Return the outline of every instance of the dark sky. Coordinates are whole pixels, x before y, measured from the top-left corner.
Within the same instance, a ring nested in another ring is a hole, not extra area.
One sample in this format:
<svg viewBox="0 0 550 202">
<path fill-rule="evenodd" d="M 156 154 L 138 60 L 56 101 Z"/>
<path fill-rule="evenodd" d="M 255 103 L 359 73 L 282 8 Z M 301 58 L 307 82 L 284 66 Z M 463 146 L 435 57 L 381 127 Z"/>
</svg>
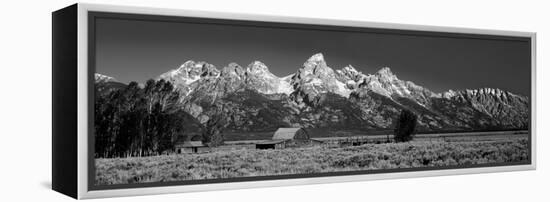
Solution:
<svg viewBox="0 0 550 202">
<path fill-rule="evenodd" d="M 498 88 L 520 94 L 529 95 L 530 89 L 530 66 L 529 43 L 524 41 L 476 39 L 440 37 L 432 37 L 417 35 L 392 35 L 384 34 L 298 29 L 287 29 L 268 27 L 234 26 L 175 22 L 146 21 L 98 18 L 96 26 L 96 72 L 114 77 L 121 82 L 135 81 L 142 82 L 175 68 L 187 60 L 206 61 L 213 64 L 219 69 L 231 62 L 236 62 L 244 67 L 256 60 L 263 61 L 276 76 L 285 76 L 295 72 L 312 54 L 322 52 L 328 65 L 336 70 L 350 64 L 365 74 L 374 73 L 382 67 L 387 66 L 401 79 L 408 80 L 437 92 L 441 92 L 451 89 L 459 89 L 489 87 Z"/>
</svg>

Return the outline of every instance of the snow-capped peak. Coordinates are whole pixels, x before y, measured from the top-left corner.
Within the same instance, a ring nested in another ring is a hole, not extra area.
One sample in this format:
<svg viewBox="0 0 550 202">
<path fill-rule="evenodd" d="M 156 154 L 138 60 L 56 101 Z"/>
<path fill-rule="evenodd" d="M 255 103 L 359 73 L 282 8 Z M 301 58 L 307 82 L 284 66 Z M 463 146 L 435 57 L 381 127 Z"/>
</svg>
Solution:
<svg viewBox="0 0 550 202">
<path fill-rule="evenodd" d="M 96 83 L 101 82 L 118 82 L 115 78 L 101 74 L 97 73 L 96 74 L 95 72 L 94 77 Z"/>
<path fill-rule="evenodd" d="M 200 61 L 196 62 L 192 60 L 189 60 L 184 63 L 177 69 L 173 71 L 172 70 L 172 74 L 180 74 L 180 76 L 191 77 L 201 76 L 204 71 L 212 71 L 214 75 L 215 74 L 219 72 L 213 65 L 203 61 Z"/>
<path fill-rule="evenodd" d="M 188 95 L 193 91 L 196 86 L 194 88 L 195 83 L 202 79 L 216 78 L 220 75 L 220 71 L 213 65 L 203 61 L 196 62 L 192 60 L 188 60 L 181 65 L 176 69 L 171 70 L 162 74 L 157 77 L 157 81 L 161 79 L 171 82 L 183 95 Z"/>
<path fill-rule="evenodd" d="M 180 65 L 179 69 L 186 68 L 190 67 L 195 66 L 196 62 L 195 64 L 195 61 L 191 60 L 189 60 L 185 62 L 181 65 Z"/>
<path fill-rule="evenodd" d="M 393 73 L 389 67 L 383 67 L 374 74 L 362 77 L 359 86 L 361 88 L 366 88 L 372 91 L 390 98 L 399 97 L 403 97 L 411 99 L 416 101 L 423 106 L 429 102 L 430 97 L 436 96 L 436 94 L 425 88 L 417 85 L 412 82 L 408 81 L 404 81 L 397 78 L 397 76 Z"/>
<path fill-rule="evenodd" d="M 233 62 L 229 64 L 222 69 L 221 76 L 228 77 L 238 77 L 236 78 L 242 79 L 244 75 L 244 69 L 238 64 L 234 62 Z"/>
<path fill-rule="evenodd" d="M 378 71 L 377 72 L 378 75 L 390 77 L 395 77 L 395 76 L 389 67 L 384 67 L 382 68 Z"/>
<path fill-rule="evenodd" d="M 339 70 L 336 70 L 337 75 L 337 79 L 344 83 L 348 83 L 351 81 L 353 81 L 355 83 L 360 82 L 360 81 L 365 75 L 355 69 L 352 65 L 349 65 Z"/>
<path fill-rule="evenodd" d="M 299 70 L 299 75 L 300 73 L 302 77 L 304 77 L 308 75 L 314 75 L 318 77 L 335 77 L 333 69 L 327 66 L 327 65 L 322 54 L 323 53 L 317 53 L 309 58 L 303 65 Z"/>
<path fill-rule="evenodd" d="M 246 82 L 249 88 L 254 89 L 261 93 L 268 94 L 273 94 L 277 93 L 290 94 L 293 90 L 290 85 L 290 81 L 283 78 L 280 78 L 271 73 L 268 68 L 265 64 L 259 61 L 255 61 L 247 66 L 246 71 Z"/>
<path fill-rule="evenodd" d="M 353 74 L 357 74 L 359 73 L 352 65 L 349 65 L 345 66 L 342 70 L 342 71 L 347 72 L 349 72 Z"/>
<path fill-rule="evenodd" d="M 322 53 L 317 53 L 315 54 L 308 59 L 307 62 L 314 63 L 316 63 L 325 62 L 324 57 Z"/>
<path fill-rule="evenodd" d="M 334 70 L 327 65 L 321 52 L 310 57 L 296 73 L 294 77 L 292 78 L 291 85 L 307 94 L 312 94 L 317 95 L 321 93 L 325 93 L 329 92 L 338 94 L 344 97 L 349 97 L 350 90 L 345 87 L 347 85 L 343 82 L 338 80 Z"/>
<path fill-rule="evenodd" d="M 266 65 L 263 63 L 259 61 L 255 61 L 253 62 L 247 66 L 246 71 L 253 74 L 259 74 L 268 73 L 269 71 Z"/>
<path fill-rule="evenodd" d="M 449 90 L 447 91 L 442 93 L 440 97 L 442 97 L 448 99 L 449 99 L 457 95 L 459 93 L 453 90 Z"/>
<path fill-rule="evenodd" d="M 158 79 L 163 79 L 171 82 L 179 86 L 186 86 L 198 80 L 203 77 L 219 76 L 219 70 L 216 69 L 214 65 L 207 63 L 203 61 L 196 62 L 192 60 L 189 60 L 184 63 L 178 68 L 167 72 L 160 75 Z"/>
</svg>

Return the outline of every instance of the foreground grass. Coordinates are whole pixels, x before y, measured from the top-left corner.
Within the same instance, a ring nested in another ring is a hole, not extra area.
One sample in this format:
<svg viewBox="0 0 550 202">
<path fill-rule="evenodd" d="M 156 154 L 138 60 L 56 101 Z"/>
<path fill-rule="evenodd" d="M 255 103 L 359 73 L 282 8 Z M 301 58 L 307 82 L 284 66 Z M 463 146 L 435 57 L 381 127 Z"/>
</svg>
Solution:
<svg viewBox="0 0 550 202">
<path fill-rule="evenodd" d="M 241 177 L 256 176 L 317 173 L 328 172 L 422 167 L 466 165 L 493 163 L 519 162 L 528 160 L 528 142 L 526 138 L 520 139 L 486 141 L 476 142 L 418 141 L 407 143 L 374 144 L 352 147 L 335 148 L 316 146 L 318 147 L 298 148 L 279 150 L 241 150 L 189 155 L 179 155 L 105 159 L 96 159 L 96 184 L 100 185 L 117 184 L 125 184 L 145 182 L 158 182 Z"/>
</svg>

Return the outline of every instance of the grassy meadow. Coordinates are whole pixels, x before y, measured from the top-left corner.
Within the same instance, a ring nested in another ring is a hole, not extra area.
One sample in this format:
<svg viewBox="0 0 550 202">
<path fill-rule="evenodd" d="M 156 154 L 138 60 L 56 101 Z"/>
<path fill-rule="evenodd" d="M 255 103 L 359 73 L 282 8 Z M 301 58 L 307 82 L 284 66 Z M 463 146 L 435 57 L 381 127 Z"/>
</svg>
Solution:
<svg viewBox="0 0 550 202">
<path fill-rule="evenodd" d="M 527 135 L 514 136 L 497 136 L 489 137 L 485 136 L 475 141 L 471 140 L 477 138 L 450 138 L 420 139 L 405 143 L 368 144 L 359 146 L 338 147 L 325 145 L 297 148 L 290 148 L 278 150 L 261 150 L 249 149 L 222 151 L 198 154 L 186 154 L 143 157 L 95 159 L 96 169 L 96 185 L 125 184 L 148 182 L 160 182 L 258 176 L 297 174 L 384 169 L 401 168 L 413 168 L 437 166 L 448 166 L 514 162 L 520 162 L 529 160 L 529 147 Z"/>
</svg>

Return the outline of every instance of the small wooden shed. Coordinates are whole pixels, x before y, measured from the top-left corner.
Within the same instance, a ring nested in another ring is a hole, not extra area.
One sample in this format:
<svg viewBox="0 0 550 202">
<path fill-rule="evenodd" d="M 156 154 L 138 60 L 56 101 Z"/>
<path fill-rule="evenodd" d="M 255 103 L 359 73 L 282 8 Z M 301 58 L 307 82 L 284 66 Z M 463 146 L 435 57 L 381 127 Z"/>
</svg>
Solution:
<svg viewBox="0 0 550 202">
<path fill-rule="evenodd" d="M 267 141 L 256 143 L 256 149 L 283 149 L 284 147 L 284 141 L 286 140 L 267 140 Z"/>
<path fill-rule="evenodd" d="M 203 144 L 202 141 L 185 141 L 184 143 L 178 144 L 175 145 L 176 153 L 201 153 L 209 151 L 209 150 L 208 146 Z"/>
</svg>

